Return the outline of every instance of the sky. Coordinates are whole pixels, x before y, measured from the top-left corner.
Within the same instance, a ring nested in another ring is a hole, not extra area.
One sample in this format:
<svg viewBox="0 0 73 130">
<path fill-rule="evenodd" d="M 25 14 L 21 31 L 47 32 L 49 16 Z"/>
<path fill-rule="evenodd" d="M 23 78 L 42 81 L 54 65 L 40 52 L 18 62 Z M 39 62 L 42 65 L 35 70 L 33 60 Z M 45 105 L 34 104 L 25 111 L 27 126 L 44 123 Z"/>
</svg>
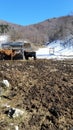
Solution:
<svg viewBox="0 0 73 130">
<path fill-rule="evenodd" d="M 44 20 L 54 18 L 63 16 L 70 15 L 73 13 L 73 0 L 0 0 L 0 20 L 3 20 L 8 22 L 17 24 L 25 26 L 38 23 L 44 21 Z"/>
</svg>

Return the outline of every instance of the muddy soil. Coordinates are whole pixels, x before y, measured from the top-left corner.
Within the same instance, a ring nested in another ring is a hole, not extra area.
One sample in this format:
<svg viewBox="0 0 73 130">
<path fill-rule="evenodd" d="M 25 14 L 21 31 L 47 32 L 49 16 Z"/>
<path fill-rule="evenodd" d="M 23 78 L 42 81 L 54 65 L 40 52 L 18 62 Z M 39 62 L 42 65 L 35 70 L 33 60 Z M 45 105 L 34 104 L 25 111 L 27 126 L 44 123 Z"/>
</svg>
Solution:
<svg viewBox="0 0 73 130">
<path fill-rule="evenodd" d="M 16 126 L 18 126 L 18 130 L 73 130 L 73 60 L 64 60 L 60 61 L 52 60 L 30 60 L 26 61 L 0 61 L 0 81 L 4 80 L 2 79 L 6 79 L 10 82 L 10 87 L 4 90 L 3 90 L 2 94 L 0 98 L 0 130 L 16 130 Z M 24 115 L 14 118 L 10 118 L 5 112 L 8 108 L 9 110 L 8 106 L 20 109 L 24 111 Z"/>
</svg>

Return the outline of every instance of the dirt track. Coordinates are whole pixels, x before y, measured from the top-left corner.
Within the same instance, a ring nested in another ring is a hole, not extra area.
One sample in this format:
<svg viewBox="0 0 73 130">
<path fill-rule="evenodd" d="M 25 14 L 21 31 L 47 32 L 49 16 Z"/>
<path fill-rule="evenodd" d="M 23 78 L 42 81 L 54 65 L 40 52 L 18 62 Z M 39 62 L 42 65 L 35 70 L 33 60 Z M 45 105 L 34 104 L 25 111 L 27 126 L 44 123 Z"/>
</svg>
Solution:
<svg viewBox="0 0 73 130">
<path fill-rule="evenodd" d="M 10 84 L 10 88 L 4 93 L 0 100 L 0 115 L 0 130 L 14 130 L 14 125 L 18 125 L 19 129 L 20 130 L 73 130 L 73 60 L 71 61 L 62 61 L 44 60 L 40 60 L 32 61 L 34 60 L 29 60 L 27 61 L 1 61 L 0 64 L 0 81 L 4 79 L 8 80 Z M 14 118 L 16 119 L 10 118 L 5 114 L 6 109 L 8 109 L 3 105 L 6 104 L 10 105 L 10 107 L 13 107 L 18 108 L 26 112 L 25 113 L 22 117 Z"/>
</svg>

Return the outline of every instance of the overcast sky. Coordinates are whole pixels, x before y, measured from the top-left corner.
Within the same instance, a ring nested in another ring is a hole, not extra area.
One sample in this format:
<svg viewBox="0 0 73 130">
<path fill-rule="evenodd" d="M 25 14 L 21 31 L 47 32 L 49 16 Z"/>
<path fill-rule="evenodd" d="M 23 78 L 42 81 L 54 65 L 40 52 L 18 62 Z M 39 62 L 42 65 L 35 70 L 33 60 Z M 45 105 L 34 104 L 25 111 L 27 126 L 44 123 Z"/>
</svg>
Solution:
<svg viewBox="0 0 73 130">
<path fill-rule="evenodd" d="M 21 25 L 25 25 L 23 26 L 37 23 L 44 21 L 44 20 L 56 17 L 65 16 L 71 14 L 72 11 L 73 13 L 73 0 L 0 0 L 0 20 L 4 20 L 9 22 Z"/>
</svg>

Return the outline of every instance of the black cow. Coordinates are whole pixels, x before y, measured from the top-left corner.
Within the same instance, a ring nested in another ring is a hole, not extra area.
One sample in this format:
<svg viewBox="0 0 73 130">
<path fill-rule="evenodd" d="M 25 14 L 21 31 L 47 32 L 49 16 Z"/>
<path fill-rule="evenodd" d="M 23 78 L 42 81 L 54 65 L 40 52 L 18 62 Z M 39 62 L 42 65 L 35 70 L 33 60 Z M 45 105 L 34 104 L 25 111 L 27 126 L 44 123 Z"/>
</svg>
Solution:
<svg viewBox="0 0 73 130">
<path fill-rule="evenodd" d="M 19 60 L 23 59 L 23 57 L 21 53 L 15 54 L 13 57 L 10 53 L 9 55 L 4 52 L 1 52 L 0 55 L 0 60 L 12 60 L 10 59 L 15 60 Z M 30 52 L 24 51 L 24 56 L 27 61 L 29 58 L 29 57 L 33 57 L 35 61 L 36 59 L 36 52 Z"/>
<path fill-rule="evenodd" d="M 12 52 L 15 52 L 14 51 L 13 49 L 11 53 L 11 51 L 12 50 L 4 50 L 0 52 L 0 60 L 11 60 L 13 58 Z M 10 53 L 7 54 L 7 51 L 9 51 Z"/>
<path fill-rule="evenodd" d="M 3 56 L 4 56 L 2 52 L 0 52 L 0 60 L 3 60 Z"/>
<path fill-rule="evenodd" d="M 23 59 L 23 58 L 22 54 L 19 53 L 14 55 L 13 57 L 11 54 L 7 55 L 7 54 L 3 52 L 4 53 L 0 53 L 0 60 L 19 60 Z"/>
<path fill-rule="evenodd" d="M 23 58 L 22 54 L 20 53 L 17 54 L 16 53 L 14 57 L 13 55 L 13 60 L 22 60 Z"/>
<path fill-rule="evenodd" d="M 11 55 L 8 55 L 3 52 L 0 52 L 0 60 L 11 60 Z"/>
<path fill-rule="evenodd" d="M 3 55 L 3 59 L 6 60 L 19 60 L 23 59 L 23 58 L 22 54 L 18 53 L 19 54 L 16 54 L 13 56 L 12 57 L 10 53 L 10 55 L 4 54 Z"/>
<path fill-rule="evenodd" d="M 11 60 L 11 55 L 12 54 L 8 55 L 4 53 L 3 54 L 3 60 Z"/>
<path fill-rule="evenodd" d="M 30 52 L 24 51 L 24 55 L 26 60 L 30 59 L 29 58 L 29 57 L 33 57 L 35 61 L 36 59 L 36 52 Z"/>
</svg>

